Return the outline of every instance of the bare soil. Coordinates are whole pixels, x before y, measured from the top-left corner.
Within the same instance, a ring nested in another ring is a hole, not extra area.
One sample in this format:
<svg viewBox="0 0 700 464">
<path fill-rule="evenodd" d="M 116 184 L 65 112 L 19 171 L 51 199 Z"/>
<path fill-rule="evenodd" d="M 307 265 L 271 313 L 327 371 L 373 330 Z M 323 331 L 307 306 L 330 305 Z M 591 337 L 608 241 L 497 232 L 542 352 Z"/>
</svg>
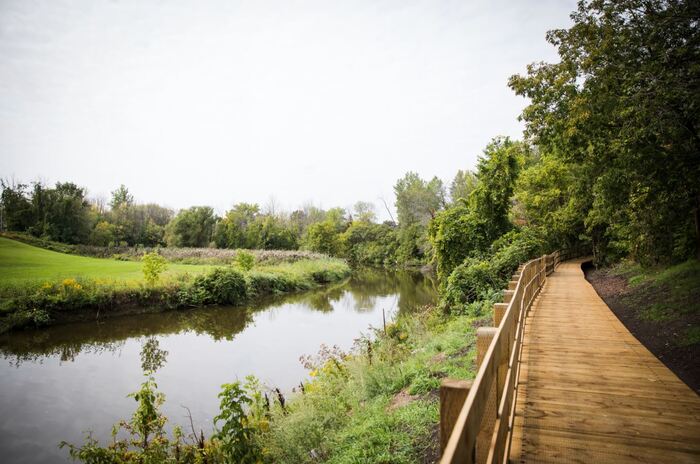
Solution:
<svg viewBox="0 0 700 464">
<path fill-rule="evenodd" d="M 700 343 L 684 347 L 678 342 L 687 327 L 698 324 L 697 314 L 685 314 L 671 320 L 657 321 L 641 319 L 640 314 L 640 300 L 645 307 L 663 301 L 667 296 L 667 289 L 661 288 L 654 289 L 639 287 L 630 287 L 626 277 L 610 274 L 608 269 L 596 269 L 589 263 L 585 263 L 583 267 L 586 277 L 601 297 L 630 332 L 649 350 L 693 390 L 700 395 Z"/>
</svg>

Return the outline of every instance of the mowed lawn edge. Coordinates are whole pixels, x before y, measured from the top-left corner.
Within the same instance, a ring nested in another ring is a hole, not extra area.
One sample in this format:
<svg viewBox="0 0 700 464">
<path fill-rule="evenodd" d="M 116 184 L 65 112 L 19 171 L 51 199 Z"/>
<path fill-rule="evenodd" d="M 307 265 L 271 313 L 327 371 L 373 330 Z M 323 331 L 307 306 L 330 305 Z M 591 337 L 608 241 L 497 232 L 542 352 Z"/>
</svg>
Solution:
<svg viewBox="0 0 700 464">
<path fill-rule="evenodd" d="M 213 305 L 240 306 L 262 297 L 312 289 L 319 286 L 342 280 L 352 273 L 346 261 L 334 258 L 312 259 L 274 265 L 255 266 L 247 272 L 235 266 L 211 265 L 168 264 L 168 269 L 156 283 L 146 284 L 140 262 L 87 257 L 60 253 L 0 237 L 0 333 L 23 328 L 32 328 L 79 320 L 103 318 L 124 314 L 194 308 Z"/>
<path fill-rule="evenodd" d="M 68 278 L 136 282 L 143 282 L 142 262 L 101 258 L 94 258 L 51 251 L 6 238 L 0 237 L 0 284 L 9 285 L 18 284 L 41 283 L 45 281 L 55 281 Z M 188 273 L 193 275 L 201 273 L 211 269 L 216 266 L 208 265 L 182 264 L 169 263 L 167 269 L 163 274 L 164 278 L 172 277 L 178 274 Z"/>
</svg>

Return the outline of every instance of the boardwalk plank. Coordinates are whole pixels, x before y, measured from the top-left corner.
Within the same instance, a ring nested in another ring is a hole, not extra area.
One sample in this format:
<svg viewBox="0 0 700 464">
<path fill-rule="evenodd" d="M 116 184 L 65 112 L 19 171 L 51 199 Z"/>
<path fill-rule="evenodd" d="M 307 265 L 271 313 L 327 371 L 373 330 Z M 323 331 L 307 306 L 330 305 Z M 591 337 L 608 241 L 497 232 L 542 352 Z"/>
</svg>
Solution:
<svg viewBox="0 0 700 464">
<path fill-rule="evenodd" d="M 521 371 L 511 452 L 511 462 L 534 463 L 700 463 L 700 398 L 635 339 L 600 298 L 585 278 L 579 260 L 564 263 L 550 276 L 528 315 L 524 336 Z"/>
</svg>

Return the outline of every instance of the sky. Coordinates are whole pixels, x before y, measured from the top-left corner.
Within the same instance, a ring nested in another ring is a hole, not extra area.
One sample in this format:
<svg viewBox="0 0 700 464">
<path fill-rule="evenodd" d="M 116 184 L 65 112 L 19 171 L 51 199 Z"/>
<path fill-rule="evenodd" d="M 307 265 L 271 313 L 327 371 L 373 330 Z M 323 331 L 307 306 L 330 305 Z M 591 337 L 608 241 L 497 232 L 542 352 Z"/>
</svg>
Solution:
<svg viewBox="0 0 700 464">
<path fill-rule="evenodd" d="M 493 136 L 504 135 L 521 139 L 523 124 L 516 119 L 527 102 L 507 88 L 508 76 L 525 71 L 528 62 L 557 60 L 555 49 L 545 41 L 546 30 L 570 26 L 569 14 L 575 7 L 575 0 L 346 1 L 296 1 L 0 0 L 0 177 L 22 181 L 71 181 L 87 188 L 90 196 L 104 197 L 124 183 L 139 202 L 156 202 L 176 209 L 197 205 L 212 205 L 220 214 L 237 202 L 275 203 L 288 211 L 309 203 L 322 207 L 349 207 L 358 200 L 375 202 L 380 218 L 387 218 L 380 199 L 393 205 L 393 184 L 408 171 L 416 171 L 426 180 L 436 175 L 448 184 L 458 169 L 473 169 L 479 154 Z"/>
</svg>

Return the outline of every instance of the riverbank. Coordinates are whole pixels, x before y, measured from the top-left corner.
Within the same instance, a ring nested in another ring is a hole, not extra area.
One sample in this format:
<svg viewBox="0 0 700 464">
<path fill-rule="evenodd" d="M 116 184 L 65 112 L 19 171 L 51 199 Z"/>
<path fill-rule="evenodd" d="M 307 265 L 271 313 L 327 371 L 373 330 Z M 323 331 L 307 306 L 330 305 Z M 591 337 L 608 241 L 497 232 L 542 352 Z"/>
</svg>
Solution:
<svg viewBox="0 0 700 464">
<path fill-rule="evenodd" d="M 200 266 L 168 263 L 168 269 L 156 283 L 147 284 L 143 279 L 141 263 L 69 255 L 35 247 L 0 237 L 0 253 L 2 257 L 0 284 L 0 332 L 29 327 L 38 327 L 74 321 L 109 317 L 119 315 L 216 305 L 239 305 L 267 296 L 311 289 L 321 285 L 339 281 L 350 275 L 350 268 L 344 261 L 330 258 L 309 259 L 270 265 L 257 265 L 248 271 L 231 266 Z"/>
<path fill-rule="evenodd" d="M 585 267 L 586 277 L 606 303 L 634 336 L 680 378 L 694 390 L 700 394 L 700 365 L 697 361 L 700 356 L 700 261 L 692 260 L 681 264 L 669 267 L 643 268 L 631 262 L 624 262 L 609 268 L 596 269 L 591 266 Z"/>
<path fill-rule="evenodd" d="M 442 378 L 470 379 L 474 377 L 476 328 L 485 324 L 490 317 L 475 317 L 466 315 L 448 316 L 434 306 L 426 306 L 416 313 L 399 317 L 396 321 L 377 331 L 373 340 L 359 339 L 353 351 L 349 353 L 323 348 L 316 357 L 304 359 L 313 379 L 283 409 L 278 402 L 272 408 L 269 421 L 260 428 L 257 438 L 265 451 L 264 462 L 329 463 L 359 462 L 428 463 L 438 460 L 439 386 Z"/>
</svg>

